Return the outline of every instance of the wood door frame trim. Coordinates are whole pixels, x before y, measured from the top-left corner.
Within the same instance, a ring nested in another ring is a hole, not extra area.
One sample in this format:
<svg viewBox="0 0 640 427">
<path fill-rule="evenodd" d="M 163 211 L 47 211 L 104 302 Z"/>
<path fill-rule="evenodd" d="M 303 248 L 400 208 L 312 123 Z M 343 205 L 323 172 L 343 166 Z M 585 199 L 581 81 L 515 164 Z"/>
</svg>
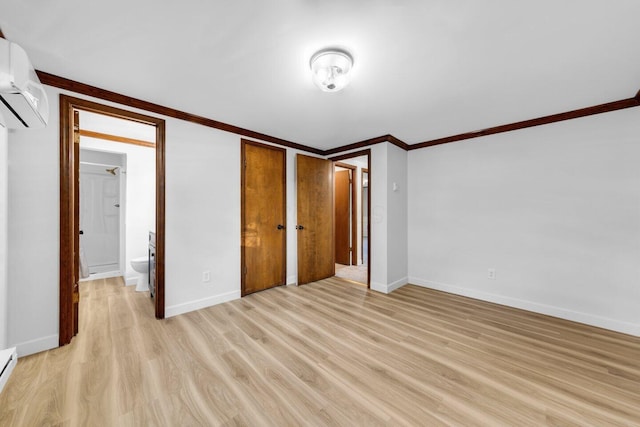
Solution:
<svg viewBox="0 0 640 427">
<path fill-rule="evenodd" d="M 369 239 L 370 233 L 371 204 L 371 203 L 370 179 L 367 187 L 368 191 L 367 204 L 367 238 Z M 370 176 L 369 171 L 371 170 L 368 168 L 361 168 L 361 188 L 364 188 L 362 184 L 364 176 L 363 178 L 364 173 L 367 173 L 368 180 Z M 367 253 L 370 258 L 371 243 L 368 239 Z M 370 262 L 368 258 L 367 263 L 368 267 Z M 360 220 L 363 220 L 364 216 L 363 214 Z M 362 235 L 362 242 L 364 239 L 364 235 Z M 367 287 L 371 287 L 369 286 L 370 280 Z M 370 266 L 368 270 L 370 273 Z"/>
<path fill-rule="evenodd" d="M 114 142 L 124 143 L 146 147 L 155 148 L 155 143 L 147 141 L 131 138 L 115 135 L 99 132 L 92 131 L 84 129 L 80 129 L 80 136 L 82 136 L 100 139 L 106 140 Z"/>
<path fill-rule="evenodd" d="M 334 162 L 362 156 L 367 156 L 367 170 L 369 174 L 369 195 L 367 203 L 367 208 L 368 220 L 367 225 L 368 243 L 367 254 L 368 258 L 367 267 L 367 288 L 370 289 L 371 281 L 371 205 L 371 171 L 372 167 L 371 156 L 371 149 L 365 149 L 331 157 L 328 159 Z"/>
<path fill-rule="evenodd" d="M 351 181 L 350 185 L 351 189 L 351 216 L 350 220 L 351 226 L 351 258 L 350 256 L 351 265 L 357 265 L 357 257 L 358 253 L 357 248 L 357 193 L 356 176 L 357 167 L 349 164 L 336 161 L 338 162 L 334 162 L 334 168 L 336 166 L 351 170 Z M 335 178 L 334 180 L 334 186 L 335 184 Z M 334 207 L 335 209 L 335 202 Z M 335 233 L 335 226 L 334 231 Z"/>
<path fill-rule="evenodd" d="M 156 282 L 155 313 L 157 318 L 164 319 L 165 303 L 164 268 L 165 260 L 165 120 L 61 94 L 59 98 L 60 140 L 60 234 L 59 287 L 59 346 L 69 343 L 73 337 L 72 290 L 66 285 L 73 281 L 74 225 L 74 209 L 73 182 L 75 177 L 73 165 L 73 110 L 79 110 L 92 112 L 156 126 Z M 71 254 L 71 256 L 62 256 L 62 254 Z"/>
<path fill-rule="evenodd" d="M 287 271 L 287 179 L 287 150 L 280 147 L 246 139 L 241 138 L 241 161 L 240 165 L 241 171 L 241 273 L 241 297 L 248 295 L 245 290 L 246 280 L 244 272 L 245 264 L 245 246 L 243 240 L 243 235 L 245 212 L 245 169 L 244 165 L 245 159 L 245 146 L 250 145 L 270 149 L 283 153 L 283 171 L 282 182 L 284 193 L 283 201 L 284 229 L 285 235 L 283 249 L 283 284 L 286 285 Z"/>
</svg>

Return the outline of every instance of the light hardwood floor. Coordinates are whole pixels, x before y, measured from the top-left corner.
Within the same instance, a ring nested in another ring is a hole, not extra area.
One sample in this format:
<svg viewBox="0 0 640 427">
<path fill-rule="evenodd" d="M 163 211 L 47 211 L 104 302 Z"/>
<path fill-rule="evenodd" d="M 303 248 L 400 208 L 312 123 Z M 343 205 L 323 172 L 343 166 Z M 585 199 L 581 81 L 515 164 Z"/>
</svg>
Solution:
<svg viewBox="0 0 640 427">
<path fill-rule="evenodd" d="M 242 299 L 162 321 L 155 320 L 148 294 L 137 293 L 113 279 L 81 284 L 81 334 L 68 346 L 21 359 L 0 398 L 0 426 L 80 425 L 84 426 L 205 425 L 299 426 L 306 425 L 526 426 L 531 425 L 640 425 L 640 339 L 561 320 L 408 285 L 386 296 L 335 278 L 299 287 L 281 287 L 247 296 Z"/>
</svg>

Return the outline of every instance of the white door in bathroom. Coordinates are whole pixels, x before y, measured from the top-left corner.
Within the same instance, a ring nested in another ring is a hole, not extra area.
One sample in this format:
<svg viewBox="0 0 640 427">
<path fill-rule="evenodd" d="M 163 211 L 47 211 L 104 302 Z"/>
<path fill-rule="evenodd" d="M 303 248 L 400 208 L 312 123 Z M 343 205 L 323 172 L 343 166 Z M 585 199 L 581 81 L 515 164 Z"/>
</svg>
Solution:
<svg viewBox="0 0 640 427">
<path fill-rule="evenodd" d="M 120 168 L 116 166 L 86 163 L 80 163 L 80 223 L 81 236 L 80 246 L 86 258 L 90 274 L 114 273 L 119 275 L 120 245 Z"/>
</svg>

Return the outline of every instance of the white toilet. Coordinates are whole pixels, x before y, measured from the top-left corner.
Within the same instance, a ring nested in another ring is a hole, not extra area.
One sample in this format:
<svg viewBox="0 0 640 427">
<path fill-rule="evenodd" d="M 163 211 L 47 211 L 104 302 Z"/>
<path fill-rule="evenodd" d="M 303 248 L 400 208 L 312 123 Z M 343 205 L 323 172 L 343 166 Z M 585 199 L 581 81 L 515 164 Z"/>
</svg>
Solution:
<svg viewBox="0 0 640 427">
<path fill-rule="evenodd" d="M 142 292 L 150 290 L 148 286 L 149 268 L 149 260 L 147 256 L 132 259 L 130 263 L 134 271 L 140 274 L 139 275 L 135 291 Z"/>
</svg>

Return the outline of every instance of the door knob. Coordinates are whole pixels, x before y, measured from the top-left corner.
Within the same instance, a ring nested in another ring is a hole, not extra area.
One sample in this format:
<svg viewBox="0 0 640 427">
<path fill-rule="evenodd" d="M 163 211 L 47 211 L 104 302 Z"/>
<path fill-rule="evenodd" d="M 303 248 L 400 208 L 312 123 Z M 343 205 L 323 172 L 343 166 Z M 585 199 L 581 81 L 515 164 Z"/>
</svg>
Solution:
<svg viewBox="0 0 640 427">
<path fill-rule="evenodd" d="M 285 228 L 282 224 L 278 224 L 277 227 L 278 230 L 281 230 Z"/>
<path fill-rule="evenodd" d="M 79 234 L 82 235 L 84 234 L 83 230 L 79 230 Z"/>
<path fill-rule="evenodd" d="M 301 230 L 305 229 L 303 228 L 305 227 L 301 225 L 297 225 L 296 228 L 296 229 Z"/>
</svg>

